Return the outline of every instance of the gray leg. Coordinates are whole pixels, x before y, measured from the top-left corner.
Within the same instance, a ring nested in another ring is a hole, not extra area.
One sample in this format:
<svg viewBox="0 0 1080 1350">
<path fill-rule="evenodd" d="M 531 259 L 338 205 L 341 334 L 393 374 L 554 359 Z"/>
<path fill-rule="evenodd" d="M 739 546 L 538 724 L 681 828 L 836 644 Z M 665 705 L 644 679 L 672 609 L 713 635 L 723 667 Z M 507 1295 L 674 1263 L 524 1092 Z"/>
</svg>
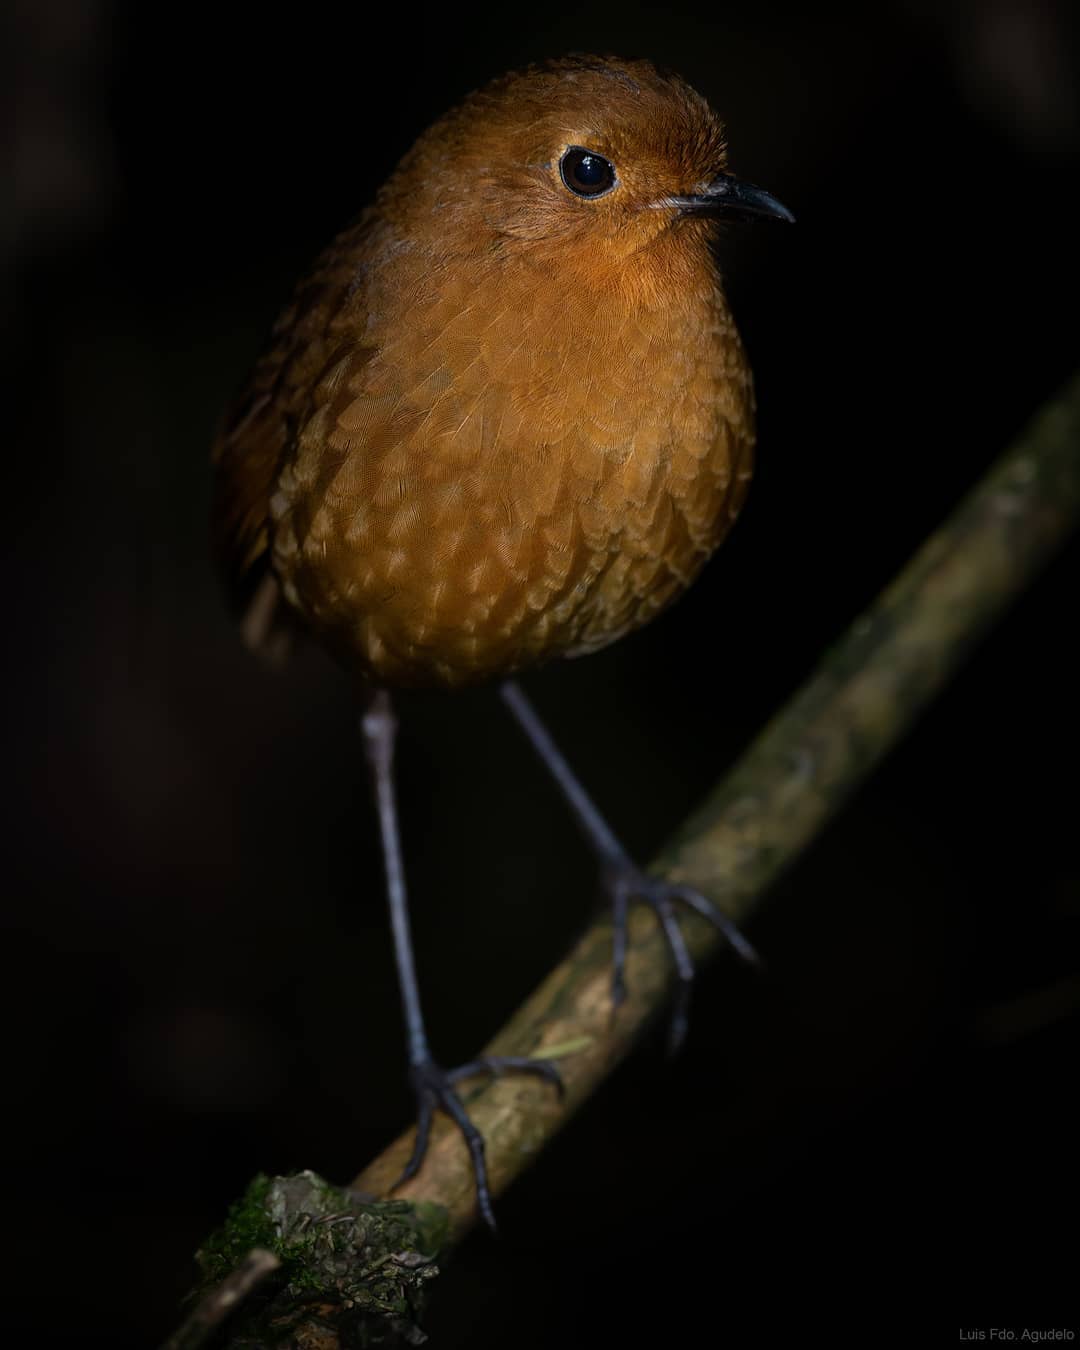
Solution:
<svg viewBox="0 0 1080 1350">
<path fill-rule="evenodd" d="M 562 1089 L 562 1083 L 554 1063 L 520 1057 L 483 1057 L 446 1072 L 431 1059 L 421 1007 L 414 958 L 395 797 L 393 756 L 397 725 L 388 691 L 376 690 L 361 721 L 366 753 L 371 772 L 378 816 L 397 971 L 405 1021 L 410 1077 L 418 1108 L 416 1140 L 412 1154 L 397 1186 L 417 1173 L 426 1154 L 435 1107 L 443 1109 L 460 1128 L 472 1159 L 480 1213 L 493 1231 L 496 1227 L 486 1168 L 483 1140 L 452 1087 L 463 1078 L 482 1073 L 496 1075 L 508 1072 L 525 1072 L 539 1075 Z"/>
<path fill-rule="evenodd" d="M 632 860 L 583 787 L 517 682 L 507 680 L 501 687 L 502 696 L 533 747 L 550 772 L 600 862 L 602 886 L 611 899 L 613 916 L 613 1001 L 617 1006 L 625 997 L 625 967 L 629 905 L 636 899 L 649 905 L 657 915 L 676 968 L 677 985 L 669 1032 L 669 1047 L 672 1052 L 678 1049 L 686 1035 L 689 997 L 694 975 L 693 965 L 675 915 L 675 904 L 685 904 L 711 922 L 744 960 L 757 963 L 757 954 L 735 925 L 703 895 L 689 887 L 671 883 L 644 873 Z"/>
</svg>

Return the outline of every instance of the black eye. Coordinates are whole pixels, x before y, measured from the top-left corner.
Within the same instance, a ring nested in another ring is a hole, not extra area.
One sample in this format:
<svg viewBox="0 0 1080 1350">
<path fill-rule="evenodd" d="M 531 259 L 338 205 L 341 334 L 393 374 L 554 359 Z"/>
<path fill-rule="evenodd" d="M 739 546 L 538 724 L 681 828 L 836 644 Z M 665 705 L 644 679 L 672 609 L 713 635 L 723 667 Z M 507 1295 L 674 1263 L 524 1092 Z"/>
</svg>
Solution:
<svg viewBox="0 0 1080 1350">
<path fill-rule="evenodd" d="M 616 184 L 615 166 L 601 155 L 581 147 L 572 146 L 567 149 L 560 162 L 561 177 L 566 187 L 578 196 L 593 198 L 610 191 Z"/>
</svg>

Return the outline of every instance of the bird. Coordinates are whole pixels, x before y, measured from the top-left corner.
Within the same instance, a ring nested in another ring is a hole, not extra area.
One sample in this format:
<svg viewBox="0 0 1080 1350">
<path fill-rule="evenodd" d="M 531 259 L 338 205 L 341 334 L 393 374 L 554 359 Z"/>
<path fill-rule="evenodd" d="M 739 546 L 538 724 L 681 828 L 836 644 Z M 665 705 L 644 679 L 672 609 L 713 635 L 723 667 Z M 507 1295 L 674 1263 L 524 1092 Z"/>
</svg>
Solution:
<svg viewBox="0 0 1080 1350">
<path fill-rule="evenodd" d="M 480 1214 L 495 1229 L 483 1144 L 454 1088 L 472 1073 L 535 1073 L 562 1088 L 556 1067 L 548 1060 L 482 1058 L 445 1070 L 431 1053 L 414 962 L 394 780 L 395 690 L 497 684 L 508 708 L 551 773 L 592 845 L 613 913 L 613 1005 L 623 1000 L 628 907 L 644 901 L 659 918 L 677 973 L 671 1045 L 685 1035 L 687 1000 L 694 970 L 676 918 L 682 904 L 711 920 L 743 957 L 754 959 L 747 939 L 702 894 L 644 873 L 611 830 L 514 677 L 536 665 L 595 652 L 653 619 L 690 586 L 741 512 L 753 470 L 755 403 L 750 367 L 726 298 L 715 245 L 725 218 L 794 219 L 775 196 L 729 172 L 725 128 L 706 100 L 681 78 L 647 60 L 576 54 L 509 72 L 473 92 L 421 134 L 363 212 L 330 244 L 296 288 L 241 394 L 221 423 L 213 448 L 215 549 L 249 646 L 277 657 L 299 633 L 315 639 L 355 679 L 364 701 L 361 728 L 374 789 L 417 1120 L 416 1142 L 402 1181 L 421 1167 L 435 1110 L 443 1109 L 460 1128 L 471 1155 Z"/>
</svg>

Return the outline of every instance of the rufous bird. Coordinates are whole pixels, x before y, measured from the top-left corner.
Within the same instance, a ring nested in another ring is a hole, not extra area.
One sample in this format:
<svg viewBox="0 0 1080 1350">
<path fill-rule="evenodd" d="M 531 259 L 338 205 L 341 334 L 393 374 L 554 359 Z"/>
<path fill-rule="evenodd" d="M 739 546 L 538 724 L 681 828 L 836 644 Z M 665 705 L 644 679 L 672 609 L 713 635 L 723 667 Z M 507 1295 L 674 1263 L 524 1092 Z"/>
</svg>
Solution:
<svg viewBox="0 0 1080 1350">
<path fill-rule="evenodd" d="M 455 687 L 493 680 L 563 791 L 600 858 L 602 883 L 614 906 L 614 1001 L 622 997 L 629 903 L 651 904 L 664 929 L 679 978 L 671 1041 L 683 1037 L 692 967 L 675 915 L 680 902 L 711 919 L 745 957 L 753 955 L 744 938 L 704 896 L 639 870 L 594 807 L 511 675 L 541 662 L 593 652 L 649 621 L 691 584 L 738 516 L 751 478 L 755 412 L 750 369 L 724 294 L 714 249 L 718 220 L 742 216 L 793 219 L 772 195 L 729 174 L 724 129 L 707 102 L 683 81 L 643 61 L 574 56 L 506 75 L 469 96 L 422 135 L 356 222 L 332 243 L 297 289 L 216 444 L 215 535 L 230 584 L 246 605 L 244 631 L 251 645 L 273 648 L 285 628 L 302 628 L 324 645 L 367 691 L 363 728 L 376 794 L 419 1128 L 406 1178 L 421 1165 L 436 1105 L 450 1113 L 471 1151 L 481 1214 L 494 1227 L 481 1139 L 453 1088 L 468 1073 L 526 1071 L 560 1081 L 550 1061 L 482 1059 L 446 1072 L 429 1053 L 413 961 L 392 775 L 395 724 L 388 691 L 403 686 Z"/>
</svg>

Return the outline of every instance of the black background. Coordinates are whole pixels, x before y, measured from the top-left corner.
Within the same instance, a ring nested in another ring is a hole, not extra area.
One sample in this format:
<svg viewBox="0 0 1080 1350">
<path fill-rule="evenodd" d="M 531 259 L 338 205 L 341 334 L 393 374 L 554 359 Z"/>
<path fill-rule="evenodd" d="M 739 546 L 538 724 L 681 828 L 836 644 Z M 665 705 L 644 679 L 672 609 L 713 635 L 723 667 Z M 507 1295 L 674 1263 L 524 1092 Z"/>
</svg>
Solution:
<svg viewBox="0 0 1080 1350">
<path fill-rule="evenodd" d="M 152 1346 L 174 1325 L 195 1247 L 254 1172 L 308 1167 L 345 1182 L 407 1121 L 409 1106 L 375 841 L 348 683 L 315 649 L 277 675 L 243 652 L 207 560 L 208 438 L 298 272 L 365 202 L 420 129 L 469 89 L 507 67 L 574 49 L 650 56 L 683 72 L 727 119 L 735 168 L 791 205 L 799 225 L 733 230 L 723 247 L 732 297 L 755 367 L 760 407 L 760 471 L 739 528 L 690 595 L 651 628 L 588 660 L 536 673 L 526 684 L 615 826 L 645 859 L 1077 362 L 1077 21 L 1068 0 L 898 0 L 860 9 L 779 1 L 674 6 L 389 7 L 28 0 L 11 8 L 14 205 L 4 243 L 12 405 L 3 470 L 10 858 L 7 865 L 8 1234 L 21 1262 L 3 1318 L 9 1344 Z M 1071 546 L 1004 621 L 900 750 L 776 890 L 750 929 L 769 966 L 760 980 L 725 960 L 703 979 L 687 1050 L 673 1065 L 649 1042 L 499 1207 L 504 1238 L 473 1237 L 441 1281 L 426 1327 L 440 1347 L 753 1343 L 781 1325 L 876 1343 L 914 1317 L 918 1344 L 998 1325 L 1079 1327 L 1072 1249 L 1057 1227 L 1075 1213 L 1079 878 L 1076 856 L 1077 545 Z M 447 1064 L 471 1056 L 566 947 L 591 908 L 591 864 L 560 804 L 490 691 L 404 703 L 400 790 L 424 995 L 437 1051 Z"/>
</svg>

